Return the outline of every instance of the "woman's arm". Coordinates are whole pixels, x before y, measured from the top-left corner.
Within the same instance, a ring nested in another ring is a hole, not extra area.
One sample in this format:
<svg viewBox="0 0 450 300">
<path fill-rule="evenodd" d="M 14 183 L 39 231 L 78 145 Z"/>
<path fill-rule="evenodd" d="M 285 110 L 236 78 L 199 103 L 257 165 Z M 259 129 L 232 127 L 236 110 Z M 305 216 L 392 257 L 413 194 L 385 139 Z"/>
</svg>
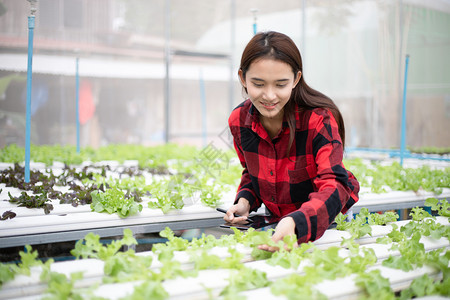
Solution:
<svg viewBox="0 0 450 300">
<path fill-rule="evenodd" d="M 299 243 L 316 240 L 321 237 L 337 215 L 346 206 L 351 194 L 356 197 L 359 190 L 359 184 L 355 179 L 349 185 L 349 175 L 342 162 L 343 154 L 343 148 L 336 121 L 330 112 L 323 109 L 316 109 L 311 115 L 309 126 L 313 135 L 311 149 L 317 168 L 317 175 L 313 181 L 318 191 L 310 194 L 307 202 L 303 203 L 299 209 L 289 215 L 294 219 L 295 223 L 297 237 Z"/>
<path fill-rule="evenodd" d="M 250 206 L 250 211 L 256 211 L 261 205 L 261 203 L 253 189 L 253 187 L 249 172 L 247 168 L 247 164 L 241 146 L 237 143 L 235 138 L 234 145 L 235 149 L 242 166 L 244 167 L 242 174 L 235 201 L 236 205 L 240 198 L 245 198 L 249 202 Z"/>
<path fill-rule="evenodd" d="M 357 201 L 357 194 L 359 190 L 359 185 L 354 177 L 349 181 L 348 173 L 342 164 L 343 149 L 336 122 L 330 113 L 322 109 L 318 109 L 313 112 L 309 121 L 309 131 L 313 136 L 307 139 L 312 141 L 311 145 L 307 145 L 306 153 L 312 155 L 314 158 L 317 169 L 317 176 L 312 179 L 317 191 L 309 194 L 309 200 L 303 203 L 299 209 L 281 219 L 276 228 L 272 239 L 275 243 L 281 240 L 286 236 L 296 234 L 297 238 L 297 244 L 310 241 L 314 241 L 322 236 L 339 212 L 346 210 L 346 206 L 351 194 Z M 258 248 L 269 251 L 277 251 L 278 247 L 270 247 L 267 245 L 262 245 Z"/>
</svg>

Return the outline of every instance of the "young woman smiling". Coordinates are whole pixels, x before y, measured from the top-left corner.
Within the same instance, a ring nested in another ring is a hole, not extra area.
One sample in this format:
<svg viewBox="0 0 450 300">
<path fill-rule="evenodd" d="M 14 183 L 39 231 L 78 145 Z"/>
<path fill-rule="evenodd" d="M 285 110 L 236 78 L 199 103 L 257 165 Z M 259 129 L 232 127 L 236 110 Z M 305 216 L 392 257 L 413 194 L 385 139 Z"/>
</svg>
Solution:
<svg viewBox="0 0 450 300">
<path fill-rule="evenodd" d="M 316 240 L 321 237 L 339 212 L 345 213 L 358 200 L 359 184 L 351 172 L 346 170 L 342 162 L 345 139 L 344 123 L 338 108 L 331 99 L 307 85 L 302 72 L 302 61 L 300 53 L 294 42 L 286 35 L 276 32 L 257 33 L 250 41 L 243 52 L 238 76 L 248 99 L 235 108 L 229 118 L 229 125 L 237 154 L 244 169 L 234 205 L 230 207 L 224 217 L 225 221 L 235 224 L 245 222 L 250 212 L 258 209 L 263 203 L 275 218 L 280 219 L 272 238 L 276 243 L 287 235 L 296 234 L 299 243 Z M 261 244 L 260 249 L 274 251 L 278 249 Z"/>
</svg>

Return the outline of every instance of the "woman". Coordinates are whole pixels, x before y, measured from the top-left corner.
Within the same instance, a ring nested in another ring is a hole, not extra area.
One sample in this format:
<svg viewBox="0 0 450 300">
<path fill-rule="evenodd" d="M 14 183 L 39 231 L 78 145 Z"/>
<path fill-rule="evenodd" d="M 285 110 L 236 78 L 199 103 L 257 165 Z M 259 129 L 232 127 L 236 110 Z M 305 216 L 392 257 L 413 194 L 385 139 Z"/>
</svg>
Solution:
<svg viewBox="0 0 450 300">
<path fill-rule="evenodd" d="M 359 184 L 353 174 L 346 170 L 342 162 L 345 137 L 344 122 L 338 109 L 331 99 L 307 85 L 302 74 L 302 62 L 300 52 L 292 40 L 286 35 L 275 32 L 264 32 L 254 36 L 244 50 L 238 74 L 244 90 L 249 98 L 234 109 L 229 119 L 229 126 L 233 136 L 235 149 L 244 169 L 234 205 L 229 208 L 223 220 L 235 224 L 244 222 L 251 211 L 256 211 L 263 202 L 273 216 L 281 218 L 272 238 L 275 242 L 282 240 L 284 236 L 296 234 L 299 243 L 316 240 L 321 237 L 339 212 L 345 213 L 358 200 Z M 260 249 L 271 251 L 278 249 L 261 244 Z"/>
</svg>

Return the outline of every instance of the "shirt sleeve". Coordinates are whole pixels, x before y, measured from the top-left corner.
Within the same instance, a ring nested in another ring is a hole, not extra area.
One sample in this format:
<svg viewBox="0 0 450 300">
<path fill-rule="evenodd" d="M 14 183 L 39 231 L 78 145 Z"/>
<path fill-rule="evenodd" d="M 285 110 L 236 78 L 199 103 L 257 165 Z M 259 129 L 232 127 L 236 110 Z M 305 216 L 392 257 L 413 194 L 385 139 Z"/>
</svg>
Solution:
<svg viewBox="0 0 450 300">
<path fill-rule="evenodd" d="M 296 232 L 299 243 L 316 240 L 321 237 L 341 210 L 346 210 L 346 205 L 352 195 L 359 191 L 359 183 L 355 180 L 349 183 L 349 174 L 342 163 L 343 153 L 343 148 L 336 121 L 330 112 L 325 110 L 315 110 L 311 115 L 309 122 L 309 131 L 312 135 L 311 137 L 312 145 L 310 145 L 317 169 L 317 175 L 313 180 L 316 190 L 309 194 L 309 200 L 302 204 L 301 208 L 288 215 L 294 218 L 296 226 Z"/>
<path fill-rule="evenodd" d="M 242 173 L 241 180 L 234 203 L 236 204 L 240 198 L 244 198 L 248 200 L 250 204 L 250 211 L 255 211 L 261 206 L 261 202 L 257 196 L 253 188 L 252 182 L 247 167 L 245 159 L 240 141 L 240 139 L 233 134 L 233 138 L 234 146 L 240 162 L 244 169 Z"/>
</svg>

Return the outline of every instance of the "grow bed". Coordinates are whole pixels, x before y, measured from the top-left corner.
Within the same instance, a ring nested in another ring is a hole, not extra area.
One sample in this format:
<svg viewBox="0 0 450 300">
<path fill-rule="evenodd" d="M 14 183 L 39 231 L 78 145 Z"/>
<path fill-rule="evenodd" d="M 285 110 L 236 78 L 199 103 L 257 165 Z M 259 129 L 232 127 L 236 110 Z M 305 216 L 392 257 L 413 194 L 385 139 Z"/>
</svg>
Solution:
<svg viewBox="0 0 450 300">
<path fill-rule="evenodd" d="M 393 299 L 400 296 L 405 299 L 430 294 L 445 294 L 448 288 L 449 241 L 448 237 L 449 223 L 448 217 L 429 218 L 424 211 L 416 210 L 412 220 L 393 222 L 384 225 L 365 225 L 370 231 L 370 236 L 353 231 L 327 230 L 322 238 L 313 243 L 305 244 L 291 251 L 285 250 L 272 254 L 256 249 L 257 245 L 270 239 L 270 232 L 240 232 L 217 239 L 210 236 L 203 236 L 190 242 L 174 236 L 168 228 L 161 233 L 169 242 L 155 245 L 152 251 L 135 254 L 132 249 L 125 252 L 115 252 L 124 244 L 133 244 L 131 232 L 124 232 L 125 238 L 116 245 L 99 245 L 95 236 L 91 234 L 75 247 L 73 254 L 83 258 L 79 260 L 53 263 L 33 263 L 32 252 L 22 254 L 27 262 L 21 268 L 23 274 L 16 274 L 13 279 L 5 280 L 0 290 L 0 298 L 15 299 L 41 299 L 47 297 L 60 298 L 66 296 L 83 299 L 99 297 L 106 299 L 199 299 L 242 297 L 249 299 L 298 299 L 298 297 L 328 299 L 357 299 L 364 296 L 373 299 Z M 291 247 L 291 241 L 286 240 L 287 247 Z M 3 271 L 8 265 L 2 265 Z M 360 227 L 357 221 L 355 228 Z M 26 264 L 35 266 L 28 268 Z"/>
<path fill-rule="evenodd" d="M 93 210 L 90 205 L 82 205 L 74 200 L 68 204 L 61 204 L 59 199 L 51 200 L 44 196 L 46 205 L 51 205 L 54 209 L 46 211 L 41 208 L 34 208 L 18 207 L 16 203 L 9 202 L 11 196 L 18 197 L 25 191 L 0 183 L 0 214 L 10 211 L 16 214 L 14 218 L 0 222 L 0 248 L 60 242 L 73 241 L 83 238 L 87 233 L 92 232 L 102 237 L 120 236 L 125 228 L 131 229 L 134 234 L 156 233 L 168 227 L 174 230 L 215 227 L 223 223 L 223 214 L 216 212 L 214 206 L 220 205 L 225 208 L 231 206 L 235 195 L 236 185 L 229 184 L 214 195 L 215 198 L 220 198 L 209 206 L 205 205 L 197 191 L 189 194 L 187 198 L 179 199 L 183 205 L 176 208 L 171 207 L 159 209 L 149 208 L 148 202 L 156 203 L 153 195 L 143 195 L 139 204 L 133 202 L 133 205 L 142 205 L 142 210 L 130 215 L 120 216 L 115 212 L 110 214 L 105 212 L 99 213 Z M 122 188 L 146 190 L 149 186 L 162 180 L 170 179 L 178 171 L 174 168 L 170 174 L 138 169 L 139 165 L 137 161 L 105 161 L 94 163 L 88 162 L 68 168 L 82 173 L 67 175 L 76 177 L 91 172 L 98 175 L 97 182 L 107 182 L 108 178 L 112 178 L 109 182 Z M 440 195 L 422 190 L 415 191 L 390 191 L 382 193 L 371 192 L 370 188 L 362 187 L 359 201 L 352 209 L 353 213 L 357 213 L 364 207 L 371 211 L 395 210 L 423 206 L 426 199 L 430 197 L 445 199 L 450 197 L 450 188 L 442 188 Z M 67 167 L 62 163 L 54 162 L 50 167 L 42 163 L 32 163 L 32 170 L 57 175 L 67 172 Z M 65 177 L 66 186 L 55 184 L 53 189 L 62 192 L 70 191 Z M 1 163 L 0 168 L 4 170 L 15 168 L 13 163 Z M 135 170 L 139 170 L 139 180 L 134 178 Z M 82 184 L 80 179 L 70 178 L 75 181 L 79 181 L 81 186 L 89 186 L 89 184 Z M 201 187 L 209 187 L 211 182 L 207 182 Z M 181 190 L 172 190 L 176 194 L 184 192 Z M 152 194 L 156 194 L 159 190 L 151 190 Z M 27 194 L 34 195 L 29 190 Z M 101 169 L 107 165 L 108 169 Z M 195 187 L 196 182 L 190 185 Z M 212 188 L 210 193 L 215 193 Z M 167 185 L 171 184 L 170 180 Z"/>
<path fill-rule="evenodd" d="M 311 244 L 306 244 L 289 252 L 283 250 L 272 255 L 256 249 L 257 244 L 270 242 L 270 231 L 236 232 L 218 239 L 211 236 L 203 236 L 189 241 L 175 237 L 168 228 L 160 234 L 169 242 L 154 245 L 152 252 L 117 251 L 124 246 L 132 246 L 136 242 L 133 237 L 137 233 L 158 232 L 168 225 L 172 230 L 216 226 L 222 223 L 223 214 L 214 211 L 215 206 L 229 207 L 234 197 L 238 176 L 232 172 L 230 181 L 218 177 L 190 182 L 191 187 L 199 184 L 206 190 L 220 182 L 221 187 L 228 185 L 229 189 L 221 190 L 209 189 L 210 197 L 199 190 L 185 194 L 186 190 L 171 175 L 186 174 L 182 163 L 165 164 L 174 169 L 170 174 L 154 173 L 144 170 L 136 179 L 129 168 L 141 163 L 108 161 L 101 163 L 76 165 L 78 169 L 84 167 L 104 175 L 88 177 L 98 183 L 113 185 L 119 190 L 127 190 L 140 199 L 124 211 L 97 212 L 84 200 L 76 198 L 63 205 L 57 200 L 48 200 L 49 195 L 40 195 L 52 208 L 23 208 L 9 202 L 8 192 L 16 196 L 21 195 L 24 190 L 1 185 L 0 212 L 13 211 L 16 217 L 0 222 L 0 247 L 85 239 L 78 241 L 72 254 L 82 259 L 72 261 L 43 263 L 34 259 L 38 255 L 27 246 L 27 253 L 22 253 L 22 263 L 16 266 L 1 264 L 0 299 L 40 299 L 44 298 L 115 299 L 187 299 L 234 298 L 244 296 L 251 299 L 313 298 L 347 299 L 369 296 L 375 299 L 392 299 L 401 295 L 404 299 L 435 293 L 448 296 L 449 276 L 449 217 L 429 218 L 423 210 L 413 208 L 412 220 L 391 222 L 386 225 L 370 225 L 369 218 L 365 219 L 368 211 L 395 209 L 424 205 L 425 199 L 429 197 L 444 199 L 449 197 L 448 171 L 433 188 L 441 194 L 419 188 L 414 191 L 389 189 L 383 193 L 376 193 L 368 185 L 363 171 L 357 178 L 363 182 L 360 200 L 353 210 L 359 213 L 352 222 L 353 228 L 340 224 L 345 230 L 327 230 L 323 237 Z M 151 189 L 167 178 L 166 189 L 178 201 L 171 203 L 155 200 L 159 191 Z M 52 161 L 53 165 L 33 164 L 31 169 L 56 174 L 64 172 L 63 165 Z M 99 237 L 124 235 L 123 240 L 106 245 L 100 244 Z M 69 185 L 61 184 L 57 189 L 68 191 Z M 107 164 L 114 167 L 104 170 L 97 167 Z M 86 181 L 73 174 L 75 182 Z M 290 247 L 292 240 L 287 239 L 286 244 Z M 371 180 L 376 181 L 378 175 L 373 175 Z M 8 169 L 12 164 L 2 165 Z M 85 188 L 93 183 L 84 183 Z"/>
<path fill-rule="evenodd" d="M 73 241 L 83 238 L 88 232 L 93 232 L 103 237 L 120 236 L 125 228 L 131 229 L 134 234 L 152 233 L 162 231 L 166 226 L 176 230 L 215 227 L 223 223 L 223 214 L 216 211 L 214 207 L 207 206 L 202 201 L 197 191 L 190 193 L 188 198 L 181 199 L 180 209 L 160 208 L 150 208 L 149 203 L 153 204 L 158 202 L 151 193 L 144 194 L 135 202 L 132 197 L 129 202 L 136 207 L 140 206 L 140 211 L 136 208 L 134 212 L 123 214 L 123 208 L 118 208 L 119 211 L 98 213 L 90 203 L 80 203 L 77 199 L 62 203 L 57 199 L 50 199 L 43 195 L 45 202 L 40 208 L 19 207 L 17 203 L 10 203 L 11 197 L 18 199 L 24 192 L 31 196 L 41 196 L 31 191 L 26 191 L 0 183 L 0 213 L 12 212 L 15 216 L 0 223 L 0 248 L 19 246 L 27 244 L 42 244 L 56 242 Z M 124 165 L 114 161 L 105 161 L 94 164 L 87 163 L 83 166 L 77 166 L 75 170 L 86 174 L 90 172 L 98 175 L 103 172 L 105 183 L 107 185 L 107 178 L 117 179 L 116 183 L 127 180 L 135 184 L 133 176 L 124 177 L 117 171 L 132 167 L 137 167 L 137 162 L 129 162 Z M 148 186 L 160 180 L 167 180 L 171 175 L 155 174 L 141 170 L 139 174 L 142 186 Z M 39 174 L 60 174 L 64 172 L 63 167 L 57 163 L 50 167 L 37 163 L 32 163 L 32 170 L 42 172 Z M 64 193 L 71 194 L 72 190 L 69 186 L 59 186 L 55 184 L 50 190 L 49 194 L 55 191 L 60 192 L 59 196 L 65 199 Z M 234 191 L 223 198 L 230 200 L 219 203 L 230 205 L 234 195 Z M 2 163 L 3 170 L 11 170 L 15 165 Z M 79 181 L 79 186 L 84 187 L 89 185 L 76 179 L 70 178 L 75 181 Z M 124 194 L 119 194 L 117 198 L 123 198 Z M 107 171 L 101 167 L 107 166 Z M 134 185 L 131 189 L 137 189 Z"/>
</svg>

